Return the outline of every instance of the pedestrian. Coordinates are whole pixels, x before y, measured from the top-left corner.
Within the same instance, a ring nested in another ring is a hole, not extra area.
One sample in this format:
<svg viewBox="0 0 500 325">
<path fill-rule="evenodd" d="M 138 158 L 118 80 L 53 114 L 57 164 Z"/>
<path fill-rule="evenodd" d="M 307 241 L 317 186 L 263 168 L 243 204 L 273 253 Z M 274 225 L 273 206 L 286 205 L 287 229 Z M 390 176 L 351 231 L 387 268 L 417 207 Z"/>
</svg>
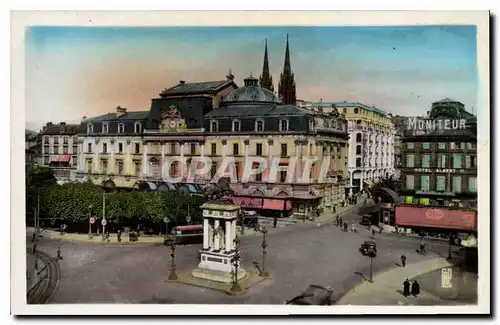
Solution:
<svg viewBox="0 0 500 325">
<path fill-rule="evenodd" d="M 353 222 L 351 226 L 351 228 L 352 232 L 356 232 L 355 223 Z"/>
<path fill-rule="evenodd" d="M 344 232 L 348 232 L 348 223 L 346 222 L 345 221 L 343 225 L 344 229 Z"/>
<path fill-rule="evenodd" d="M 277 226 L 277 218 L 275 215 L 273 218 L 273 228 L 276 228 Z"/>
<path fill-rule="evenodd" d="M 333 205 L 333 212 L 336 213 L 336 205 Z"/>
<path fill-rule="evenodd" d="M 410 294 L 410 285 L 411 285 L 408 279 L 407 277 L 403 284 L 403 293 L 405 297 L 408 297 Z"/>
<path fill-rule="evenodd" d="M 339 219 L 339 226 L 342 227 L 343 227 L 344 221 L 343 223 L 343 219 L 341 216 Z"/>
<path fill-rule="evenodd" d="M 402 267 L 405 267 L 406 265 L 406 257 L 405 255 L 401 255 L 401 263 Z"/>
<path fill-rule="evenodd" d="M 371 222 L 369 219 L 367 226 L 368 229 L 371 229 Z"/>
<path fill-rule="evenodd" d="M 372 228 L 372 237 L 376 236 L 375 235 L 375 228 Z"/>
<path fill-rule="evenodd" d="M 418 282 L 416 281 L 418 280 L 414 280 L 414 281 L 411 288 L 412 295 L 416 297 L 419 295 L 420 291 L 420 287 Z"/>
<path fill-rule="evenodd" d="M 339 226 L 339 217 L 340 216 L 336 215 L 336 226 Z"/>
</svg>

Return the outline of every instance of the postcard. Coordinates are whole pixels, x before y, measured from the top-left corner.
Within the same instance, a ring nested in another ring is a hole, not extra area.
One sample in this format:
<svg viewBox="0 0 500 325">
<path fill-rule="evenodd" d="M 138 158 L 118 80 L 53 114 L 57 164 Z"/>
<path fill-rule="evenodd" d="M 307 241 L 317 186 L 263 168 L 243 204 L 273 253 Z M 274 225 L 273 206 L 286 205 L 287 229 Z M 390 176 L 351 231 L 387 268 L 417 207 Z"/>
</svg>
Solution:
<svg viewBox="0 0 500 325">
<path fill-rule="evenodd" d="M 490 314 L 489 122 L 489 12 L 481 12 L 141 12 L 12 12 L 12 178 L 25 178 L 25 183 L 12 183 L 12 313 L 18 315 L 36 314 L 238 315 L 303 314 Z"/>
</svg>

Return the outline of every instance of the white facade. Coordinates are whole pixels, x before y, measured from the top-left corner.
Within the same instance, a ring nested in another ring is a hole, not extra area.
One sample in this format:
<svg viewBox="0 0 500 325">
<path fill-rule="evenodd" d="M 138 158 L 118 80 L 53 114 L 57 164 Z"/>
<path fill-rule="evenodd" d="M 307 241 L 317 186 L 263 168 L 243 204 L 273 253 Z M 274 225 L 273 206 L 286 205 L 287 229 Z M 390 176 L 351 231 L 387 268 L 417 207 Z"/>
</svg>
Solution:
<svg viewBox="0 0 500 325">
<path fill-rule="evenodd" d="M 395 173 L 394 158 L 394 138 L 395 134 L 394 127 L 377 125 L 373 123 L 362 121 L 358 123 L 359 120 L 348 120 L 348 131 L 350 136 L 349 143 L 348 169 L 350 182 L 350 186 L 354 186 L 361 190 L 381 178 Z"/>
</svg>

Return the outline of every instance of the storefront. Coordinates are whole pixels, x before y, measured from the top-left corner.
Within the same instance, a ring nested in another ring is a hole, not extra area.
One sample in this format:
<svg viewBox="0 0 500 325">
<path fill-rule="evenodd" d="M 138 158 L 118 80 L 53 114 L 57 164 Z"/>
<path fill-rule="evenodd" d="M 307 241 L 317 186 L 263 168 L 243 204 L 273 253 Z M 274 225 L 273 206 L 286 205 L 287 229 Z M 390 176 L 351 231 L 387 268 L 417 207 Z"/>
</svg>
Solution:
<svg viewBox="0 0 500 325">
<path fill-rule="evenodd" d="M 292 204 L 289 200 L 281 199 L 270 199 L 250 197 L 231 197 L 233 204 L 240 205 L 243 209 L 252 210 L 258 210 L 259 215 L 270 217 L 288 217 L 292 209 Z"/>
</svg>

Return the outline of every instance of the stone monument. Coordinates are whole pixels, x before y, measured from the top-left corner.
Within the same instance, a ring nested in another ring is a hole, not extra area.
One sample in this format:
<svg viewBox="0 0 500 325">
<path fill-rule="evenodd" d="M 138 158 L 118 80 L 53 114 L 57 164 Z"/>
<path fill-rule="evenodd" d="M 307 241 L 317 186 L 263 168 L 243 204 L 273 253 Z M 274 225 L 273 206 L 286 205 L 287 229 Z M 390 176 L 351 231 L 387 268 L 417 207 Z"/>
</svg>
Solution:
<svg viewBox="0 0 500 325">
<path fill-rule="evenodd" d="M 231 204 L 215 203 L 206 203 L 201 206 L 203 213 L 203 248 L 200 252 L 200 262 L 197 268 L 192 271 L 192 275 L 197 278 L 226 283 L 231 283 L 235 272 L 235 268 L 233 264 L 233 258 L 236 252 L 236 249 L 234 241 L 236 237 L 236 225 L 240 208 L 239 206 Z M 239 280 L 246 275 L 246 271 L 238 267 L 237 274 Z"/>
</svg>

